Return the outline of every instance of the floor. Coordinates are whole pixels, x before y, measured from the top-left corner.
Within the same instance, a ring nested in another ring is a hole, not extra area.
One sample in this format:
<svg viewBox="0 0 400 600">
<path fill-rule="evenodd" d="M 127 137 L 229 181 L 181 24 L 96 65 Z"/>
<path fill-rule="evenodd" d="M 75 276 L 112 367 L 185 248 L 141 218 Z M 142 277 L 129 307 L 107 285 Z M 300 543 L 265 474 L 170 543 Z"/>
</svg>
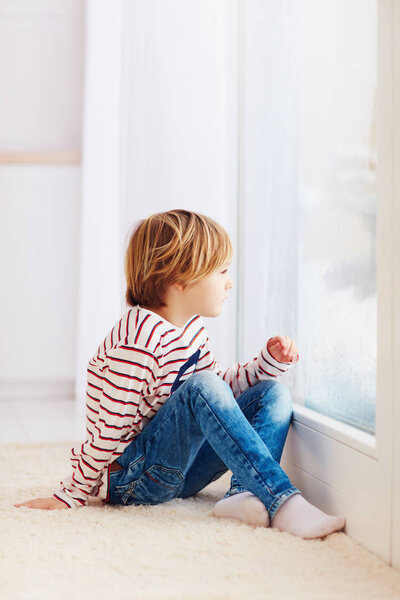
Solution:
<svg viewBox="0 0 400 600">
<path fill-rule="evenodd" d="M 47 495 L 58 487 L 60 478 L 69 473 L 68 454 L 71 446 L 66 442 L 2 445 L 0 455 L 0 466 L 3 482 L 0 498 L 1 531 L 0 552 L 0 596 L 2 600 L 68 600 L 80 598 L 154 600 L 267 600 L 400 600 L 400 575 L 377 557 L 343 533 L 336 533 L 323 540 L 305 540 L 271 528 L 259 527 L 255 528 L 233 520 L 213 518 L 211 512 L 215 503 L 223 496 L 230 484 L 229 471 L 194 497 L 184 499 L 178 498 L 159 505 L 135 506 L 94 505 L 75 510 L 33 511 L 26 508 L 16 509 L 13 503 Z"/>
<path fill-rule="evenodd" d="M 0 400 L 0 443 L 28 443 L 51 442 L 80 440 L 84 435 L 84 415 L 77 413 L 75 403 L 72 399 L 40 399 L 13 399 L 12 402 Z"/>
</svg>

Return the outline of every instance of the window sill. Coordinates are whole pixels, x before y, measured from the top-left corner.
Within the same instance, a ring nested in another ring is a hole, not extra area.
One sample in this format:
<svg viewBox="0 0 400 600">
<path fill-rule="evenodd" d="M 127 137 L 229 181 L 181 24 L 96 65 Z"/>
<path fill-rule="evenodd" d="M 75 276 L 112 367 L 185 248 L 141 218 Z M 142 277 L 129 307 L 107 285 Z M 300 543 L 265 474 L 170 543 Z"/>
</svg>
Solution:
<svg viewBox="0 0 400 600">
<path fill-rule="evenodd" d="M 378 455 L 376 443 L 376 436 L 363 431 L 313 410 L 294 402 L 293 409 L 293 421 L 301 424 L 317 432 L 333 439 L 375 459 L 378 459 Z"/>
</svg>

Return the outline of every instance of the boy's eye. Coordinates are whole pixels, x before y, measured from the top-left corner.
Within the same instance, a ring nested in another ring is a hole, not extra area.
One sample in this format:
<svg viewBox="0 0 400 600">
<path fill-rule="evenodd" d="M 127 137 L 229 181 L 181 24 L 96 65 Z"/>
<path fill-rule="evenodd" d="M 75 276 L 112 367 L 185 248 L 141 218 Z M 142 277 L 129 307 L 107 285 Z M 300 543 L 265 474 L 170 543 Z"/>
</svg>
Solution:
<svg viewBox="0 0 400 600">
<path fill-rule="evenodd" d="M 223 271 L 222 270 L 222 274 L 224 274 L 228 272 L 228 269 L 227 269 Z"/>
</svg>

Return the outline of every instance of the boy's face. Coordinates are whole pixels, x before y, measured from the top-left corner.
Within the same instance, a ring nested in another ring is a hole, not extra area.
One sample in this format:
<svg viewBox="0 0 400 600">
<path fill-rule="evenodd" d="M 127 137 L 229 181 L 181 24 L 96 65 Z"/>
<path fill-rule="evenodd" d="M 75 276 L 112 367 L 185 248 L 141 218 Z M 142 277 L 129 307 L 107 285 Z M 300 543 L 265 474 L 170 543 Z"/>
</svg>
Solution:
<svg viewBox="0 0 400 600">
<path fill-rule="evenodd" d="M 185 303 L 188 313 L 195 314 L 206 317 L 216 317 L 221 313 L 224 300 L 226 299 L 228 290 L 232 288 L 233 284 L 228 274 L 228 270 L 230 263 L 229 261 L 216 270 L 196 283 L 188 286 L 184 288 L 183 295 Z"/>
</svg>

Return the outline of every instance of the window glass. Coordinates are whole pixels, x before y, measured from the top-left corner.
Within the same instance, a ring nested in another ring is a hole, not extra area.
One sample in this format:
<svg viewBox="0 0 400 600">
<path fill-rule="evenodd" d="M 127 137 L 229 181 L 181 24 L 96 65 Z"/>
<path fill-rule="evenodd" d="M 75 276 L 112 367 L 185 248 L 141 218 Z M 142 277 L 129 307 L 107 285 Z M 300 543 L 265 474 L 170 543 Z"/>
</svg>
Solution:
<svg viewBox="0 0 400 600">
<path fill-rule="evenodd" d="M 302 0 L 300 15 L 300 36 L 298 100 L 299 130 L 298 142 L 299 190 L 297 274 L 298 286 L 297 320 L 299 345 L 302 350 L 302 365 L 296 376 L 297 392 L 307 406 L 368 431 L 374 432 L 375 421 L 377 323 L 376 272 L 376 222 L 377 200 L 376 169 L 377 164 L 376 145 L 377 1 L 363 0 L 339 1 L 319 3 L 311 0 Z"/>
</svg>

